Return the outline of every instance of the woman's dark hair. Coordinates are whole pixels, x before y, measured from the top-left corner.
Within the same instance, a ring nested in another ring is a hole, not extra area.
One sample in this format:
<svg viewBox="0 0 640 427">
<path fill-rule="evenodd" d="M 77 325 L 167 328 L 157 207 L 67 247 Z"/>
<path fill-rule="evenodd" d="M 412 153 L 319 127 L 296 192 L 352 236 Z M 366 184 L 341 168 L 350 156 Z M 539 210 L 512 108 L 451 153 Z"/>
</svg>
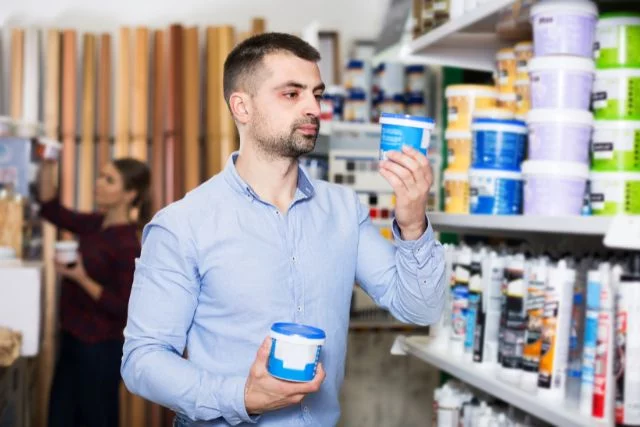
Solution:
<svg viewBox="0 0 640 427">
<path fill-rule="evenodd" d="M 133 158 L 121 158 L 113 161 L 113 164 L 122 176 L 124 189 L 129 191 L 134 190 L 137 194 L 132 204 L 138 211 L 138 216 L 137 221 L 140 228 L 144 227 L 150 220 L 152 215 L 151 208 L 150 183 L 151 183 L 150 170 L 147 164 Z"/>
</svg>

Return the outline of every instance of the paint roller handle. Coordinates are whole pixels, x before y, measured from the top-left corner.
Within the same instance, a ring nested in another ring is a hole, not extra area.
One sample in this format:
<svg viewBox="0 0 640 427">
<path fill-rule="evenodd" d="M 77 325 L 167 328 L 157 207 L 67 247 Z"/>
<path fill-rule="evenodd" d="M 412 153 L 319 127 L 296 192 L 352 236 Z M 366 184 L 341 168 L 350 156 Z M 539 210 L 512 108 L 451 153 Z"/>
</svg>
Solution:
<svg viewBox="0 0 640 427">
<path fill-rule="evenodd" d="M 271 340 L 268 336 L 263 342 L 258 351 L 245 385 L 245 406 L 249 415 L 257 415 L 300 403 L 306 395 L 318 391 L 326 375 L 321 364 L 318 364 L 317 374 L 312 381 L 307 383 L 297 383 L 280 380 L 270 375 L 267 369 L 267 364 L 271 348 Z"/>
</svg>

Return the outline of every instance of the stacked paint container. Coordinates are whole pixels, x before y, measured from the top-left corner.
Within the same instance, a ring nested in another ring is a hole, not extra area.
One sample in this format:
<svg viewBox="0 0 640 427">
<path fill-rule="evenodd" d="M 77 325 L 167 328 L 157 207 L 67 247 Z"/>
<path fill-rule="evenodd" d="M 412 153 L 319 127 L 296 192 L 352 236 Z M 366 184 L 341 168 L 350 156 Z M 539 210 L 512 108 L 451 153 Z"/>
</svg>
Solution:
<svg viewBox="0 0 640 427">
<path fill-rule="evenodd" d="M 596 119 L 592 147 L 590 199 L 592 214 L 597 215 L 640 214 L 640 13 L 610 13 L 601 15 L 596 32 L 596 78 L 593 93 L 593 107 Z"/>
<path fill-rule="evenodd" d="M 445 206 L 445 212 L 455 214 L 469 214 L 470 200 L 469 169 L 471 165 L 472 147 L 472 141 L 471 126 L 474 115 L 481 111 L 493 111 L 497 108 L 498 92 L 495 87 L 486 85 L 453 85 L 448 87 L 445 92 L 448 110 L 447 117 L 448 125 L 445 134 L 447 146 L 447 168 L 444 172 Z"/>
<path fill-rule="evenodd" d="M 581 215 L 587 194 L 587 181 L 589 177 L 589 150 L 593 126 L 593 116 L 589 111 L 595 72 L 593 57 L 593 47 L 598 10 L 595 4 L 589 1 L 559 0 L 544 0 L 533 6 L 531 14 L 534 32 L 534 58 L 527 64 L 531 82 L 531 110 L 527 117 L 529 132 L 528 159 L 522 166 L 524 181 L 524 203 L 523 214 L 528 215 Z"/>
</svg>

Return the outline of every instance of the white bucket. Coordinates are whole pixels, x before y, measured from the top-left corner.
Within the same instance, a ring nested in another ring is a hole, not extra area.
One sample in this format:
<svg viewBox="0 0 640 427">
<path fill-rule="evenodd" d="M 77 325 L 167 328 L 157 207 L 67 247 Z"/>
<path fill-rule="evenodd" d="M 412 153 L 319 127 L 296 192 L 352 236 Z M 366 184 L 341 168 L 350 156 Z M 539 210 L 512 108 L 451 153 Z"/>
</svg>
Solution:
<svg viewBox="0 0 640 427">
<path fill-rule="evenodd" d="M 413 116 L 401 114 L 394 114 L 382 113 L 379 121 L 381 125 L 380 160 L 387 160 L 387 153 L 391 151 L 402 151 L 402 146 L 409 146 L 420 152 L 426 156 L 435 124 L 433 118 Z"/>
</svg>

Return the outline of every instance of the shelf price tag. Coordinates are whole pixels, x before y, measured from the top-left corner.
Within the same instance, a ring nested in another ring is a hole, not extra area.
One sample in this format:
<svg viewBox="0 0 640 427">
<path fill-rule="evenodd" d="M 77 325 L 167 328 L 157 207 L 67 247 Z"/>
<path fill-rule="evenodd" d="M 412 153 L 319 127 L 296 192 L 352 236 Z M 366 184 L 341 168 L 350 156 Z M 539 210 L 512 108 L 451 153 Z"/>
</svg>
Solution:
<svg viewBox="0 0 640 427">
<path fill-rule="evenodd" d="M 634 250 L 640 250 L 640 216 L 614 216 L 604 239 L 604 245 L 611 248 Z"/>
</svg>

